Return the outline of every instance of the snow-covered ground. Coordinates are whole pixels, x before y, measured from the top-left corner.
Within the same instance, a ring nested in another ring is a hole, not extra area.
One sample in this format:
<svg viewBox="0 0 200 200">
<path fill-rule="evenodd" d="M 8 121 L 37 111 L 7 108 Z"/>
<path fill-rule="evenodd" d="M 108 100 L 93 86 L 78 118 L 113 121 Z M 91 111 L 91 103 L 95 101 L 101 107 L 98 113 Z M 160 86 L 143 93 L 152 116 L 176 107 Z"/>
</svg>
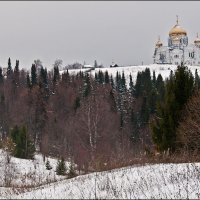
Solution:
<svg viewBox="0 0 200 200">
<path fill-rule="evenodd" d="M 127 84 L 128 87 L 129 85 L 129 76 L 131 73 L 132 77 L 134 83 L 136 80 L 137 74 L 139 71 L 143 71 L 146 69 L 144 68 L 149 68 L 151 72 L 151 76 L 152 75 L 154 70 L 157 77 L 159 73 L 160 74 L 161 74 L 164 80 L 165 79 L 170 76 L 170 70 L 175 71 L 177 67 L 176 65 L 168 65 L 162 64 L 164 65 L 158 64 L 149 64 L 151 65 L 134 66 L 130 66 L 111 68 L 96 68 L 95 70 L 91 70 L 91 74 L 94 76 L 96 71 L 97 73 L 99 70 L 103 72 L 108 71 L 109 75 L 112 75 L 113 77 L 117 77 L 116 76 L 117 71 L 122 74 L 122 72 L 124 72 Z M 80 72 L 81 71 L 85 72 L 89 69 L 72 69 L 68 71 L 71 74 L 76 74 Z M 188 67 L 194 75 L 196 68 L 198 71 L 199 76 L 200 74 L 200 67 L 198 66 L 188 66 Z M 61 73 L 65 72 L 63 71 L 59 72 Z"/>
<path fill-rule="evenodd" d="M 133 199 L 140 198 L 144 199 L 151 198 L 165 198 L 163 199 L 172 198 L 181 199 L 183 198 L 200 199 L 200 163 L 167 164 L 162 164 L 139 166 L 132 166 L 114 170 L 83 175 L 70 179 L 63 176 L 56 176 L 55 171 L 57 160 L 52 158 L 48 158 L 53 169 L 49 171 L 46 168 L 41 155 L 36 155 L 34 161 L 15 158 L 11 157 L 11 163 L 13 170 L 5 172 L 5 166 L 6 162 L 4 153 L 0 149 L 0 164 L 1 162 L 0 171 L 1 180 L 0 195 L 0 199 L 42 199 L 46 198 L 51 199 L 95 199 L 99 198 L 108 199 Z M 9 178 L 10 176 L 8 172 L 12 172 L 13 177 L 12 178 L 11 185 L 4 185 L 5 175 Z"/>
<path fill-rule="evenodd" d="M 33 187 L 62 180 L 67 178 L 64 176 L 60 176 L 56 175 L 56 168 L 58 160 L 50 157 L 46 158 L 46 162 L 48 159 L 52 167 L 51 171 L 46 169 L 46 164 L 43 160 L 43 158 L 41 154 L 39 154 L 35 155 L 35 160 L 20 159 L 13 157 L 11 157 L 9 165 L 7 162 L 6 152 L 5 152 L 0 149 L 0 198 L 3 197 L 9 193 L 10 191 L 8 188 L 12 187 L 13 188 Z M 69 168 L 69 162 L 66 162 L 66 167 Z"/>
<path fill-rule="evenodd" d="M 51 184 L 45 185 L 35 188 L 30 191 L 24 191 L 17 194 L 12 193 L 6 198 L 41 199 L 47 198 L 50 199 L 98 199 L 96 198 L 105 199 L 148 199 L 152 198 L 161 199 L 161 198 L 168 199 L 170 198 L 175 199 L 186 199 L 184 198 L 196 199 L 200 199 L 200 163 L 194 164 L 164 164 L 150 165 L 138 167 L 131 167 L 123 168 L 106 172 L 93 173 L 88 175 L 84 175 L 71 179 L 59 181 Z"/>
</svg>

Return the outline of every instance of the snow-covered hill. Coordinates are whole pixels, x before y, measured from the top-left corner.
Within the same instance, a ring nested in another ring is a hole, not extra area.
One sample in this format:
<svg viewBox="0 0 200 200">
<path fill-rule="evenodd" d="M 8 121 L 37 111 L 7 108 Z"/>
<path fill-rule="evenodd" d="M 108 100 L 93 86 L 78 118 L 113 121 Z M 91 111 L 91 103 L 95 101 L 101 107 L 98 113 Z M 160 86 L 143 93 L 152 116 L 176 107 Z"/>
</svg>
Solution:
<svg viewBox="0 0 200 200">
<path fill-rule="evenodd" d="M 151 72 L 151 76 L 152 75 L 154 70 L 157 77 L 160 73 L 164 79 L 168 77 L 169 77 L 170 72 L 172 69 L 172 71 L 176 70 L 177 66 L 175 65 L 169 65 L 153 64 L 149 64 L 151 65 L 134 66 L 130 66 L 111 68 L 96 68 L 95 70 L 91 70 L 91 74 L 94 76 L 96 71 L 97 73 L 99 70 L 104 71 L 102 72 L 108 71 L 108 73 L 114 77 L 116 77 L 116 75 L 117 71 L 122 74 L 123 71 L 124 73 L 126 78 L 127 86 L 129 86 L 129 76 L 131 73 L 134 83 L 136 80 L 137 74 L 139 71 L 143 71 L 146 69 L 144 68 L 149 68 Z M 71 74 L 76 74 L 80 72 L 81 71 L 85 72 L 89 70 L 87 69 L 76 69 L 72 70 L 73 69 L 69 70 L 70 75 Z M 198 70 L 198 74 L 200 74 L 200 67 L 198 66 L 188 66 L 188 67 L 194 75 L 195 73 L 196 68 Z M 61 71 L 62 74 L 65 71 Z"/>
<path fill-rule="evenodd" d="M 57 176 L 55 173 L 56 161 L 58 160 L 52 158 L 48 158 L 53 168 L 51 171 L 47 171 L 41 155 L 36 155 L 34 161 L 15 158 L 11 157 L 11 164 L 14 171 L 5 170 L 6 162 L 4 153 L 0 150 L 0 161 L 1 165 L 0 168 L 1 176 L 0 199 L 42 199 L 46 198 L 51 199 L 94 199 L 98 198 L 109 199 L 132 199 L 141 198 L 145 199 L 150 198 L 165 198 L 163 199 L 172 198 L 176 198 L 180 199 L 185 198 L 200 198 L 200 163 L 166 164 L 162 164 L 139 166 L 132 166 L 114 170 L 83 175 L 70 179 L 63 176 Z M 8 172 L 12 172 L 13 177 L 11 186 L 3 184 L 5 179 L 10 177 Z"/>
<path fill-rule="evenodd" d="M 13 191 L 8 188 L 30 188 L 54 182 L 65 179 L 67 178 L 64 176 L 60 176 L 56 175 L 56 167 L 58 160 L 53 158 L 47 157 L 46 160 L 48 159 L 52 168 L 51 170 L 47 170 L 45 164 L 46 164 L 43 160 L 43 156 L 40 154 L 36 154 L 34 160 L 21 159 L 13 157 L 10 158 L 10 163 L 7 162 L 7 156 L 6 152 L 0 149 L 0 198 L 3 198 L 10 194 Z M 66 167 L 69 168 L 69 162 L 66 162 Z"/>
<path fill-rule="evenodd" d="M 200 177 L 199 173 L 200 167 L 200 163 L 194 164 L 168 164 L 150 165 L 139 167 L 131 167 L 114 170 L 108 172 L 94 173 L 77 177 L 72 179 L 61 181 L 47 185 L 41 186 L 30 191 L 19 194 L 13 194 L 8 198 L 39 199 L 47 198 L 50 199 L 97 199 L 97 198 L 104 199 L 136 199 L 140 198 L 145 199 L 149 199 L 154 198 L 158 199 L 162 198 L 166 199 L 170 198 L 175 199 L 183 199 L 187 198 L 196 199 L 200 198 Z"/>
</svg>

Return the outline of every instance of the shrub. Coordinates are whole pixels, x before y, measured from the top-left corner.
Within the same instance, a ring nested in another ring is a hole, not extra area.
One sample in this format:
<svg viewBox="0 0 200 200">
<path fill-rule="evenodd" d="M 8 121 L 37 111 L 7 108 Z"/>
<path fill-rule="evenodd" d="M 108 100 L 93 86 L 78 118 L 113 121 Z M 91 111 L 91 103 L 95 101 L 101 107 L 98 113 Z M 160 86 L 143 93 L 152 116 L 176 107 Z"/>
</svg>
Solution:
<svg viewBox="0 0 200 200">
<path fill-rule="evenodd" d="M 68 178 L 72 178 L 77 176 L 76 171 L 75 173 L 75 169 L 73 163 L 71 163 L 70 166 L 69 171 L 67 175 L 68 175 Z"/>
<path fill-rule="evenodd" d="M 51 167 L 50 163 L 48 159 L 46 163 L 46 168 L 47 170 L 51 170 L 52 169 L 52 165 Z"/>
<path fill-rule="evenodd" d="M 58 160 L 57 167 L 56 166 L 56 171 L 57 175 L 65 175 L 66 173 L 66 168 L 64 159 L 62 156 L 61 160 Z"/>
<path fill-rule="evenodd" d="M 34 154 L 35 150 L 35 147 L 33 143 L 30 139 L 29 135 L 26 128 L 24 126 L 22 127 L 15 126 L 12 130 L 11 133 L 11 137 L 13 142 L 15 143 L 15 147 L 13 153 L 14 156 L 20 158 L 29 159 L 33 159 Z"/>
</svg>

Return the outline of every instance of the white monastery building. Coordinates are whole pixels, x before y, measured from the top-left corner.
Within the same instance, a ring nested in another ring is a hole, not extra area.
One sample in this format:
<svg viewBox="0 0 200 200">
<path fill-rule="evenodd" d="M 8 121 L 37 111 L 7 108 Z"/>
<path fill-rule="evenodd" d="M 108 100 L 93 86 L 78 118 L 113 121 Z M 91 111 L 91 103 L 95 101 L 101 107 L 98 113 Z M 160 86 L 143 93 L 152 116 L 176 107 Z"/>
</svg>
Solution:
<svg viewBox="0 0 200 200">
<path fill-rule="evenodd" d="M 156 43 L 153 58 L 154 63 L 161 64 L 169 64 L 180 65 L 182 62 L 187 65 L 200 66 L 200 39 L 197 33 L 197 38 L 195 39 L 193 43 L 189 44 L 188 42 L 188 38 L 186 30 L 183 29 L 179 24 L 178 15 L 177 18 L 176 24 L 169 32 L 168 42 L 168 46 L 163 46 L 162 42 L 161 41 L 159 37 Z"/>
</svg>

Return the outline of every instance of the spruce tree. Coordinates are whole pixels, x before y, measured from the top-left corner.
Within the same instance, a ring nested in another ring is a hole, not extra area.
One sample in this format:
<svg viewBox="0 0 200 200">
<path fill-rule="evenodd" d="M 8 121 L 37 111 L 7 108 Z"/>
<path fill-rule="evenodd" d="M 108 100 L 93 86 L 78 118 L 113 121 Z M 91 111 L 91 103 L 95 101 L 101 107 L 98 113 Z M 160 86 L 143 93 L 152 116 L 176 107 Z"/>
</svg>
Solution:
<svg viewBox="0 0 200 200">
<path fill-rule="evenodd" d="M 65 175 L 66 173 L 66 168 L 64 159 L 62 156 L 61 160 L 58 160 L 57 167 L 56 166 L 56 171 L 57 175 Z"/>
<path fill-rule="evenodd" d="M 15 84 L 18 85 L 19 83 L 19 60 L 16 60 L 16 64 L 14 70 L 14 74 Z"/>
<path fill-rule="evenodd" d="M 52 169 L 52 165 L 51 167 L 50 163 L 48 159 L 46 163 L 46 168 L 47 170 L 51 170 Z"/>
<path fill-rule="evenodd" d="M 152 82 L 154 87 L 156 86 L 156 79 L 155 70 L 153 70 L 153 78 Z"/>
<path fill-rule="evenodd" d="M 87 72 L 86 74 L 85 81 L 84 94 L 83 92 L 84 97 L 86 97 L 90 94 L 91 90 L 91 86 L 89 74 Z"/>
<path fill-rule="evenodd" d="M 142 92 L 142 73 L 140 72 L 138 72 L 137 75 L 135 87 L 135 93 L 136 97 L 137 97 L 141 96 Z"/>
<path fill-rule="evenodd" d="M 104 82 L 104 76 L 103 72 L 99 70 L 98 75 L 98 79 L 100 84 L 103 84 Z"/>
<path fill-rule="evenodd" d="M 116 88 L 119 93 L 122 93 L 123 91 L 123 87 L 121 75 L 120 72 L 119 74 L 117 70 L 116 83 Z"/>
<path fill-rule="evenodd" d="M 35 150 L 34 144 L 33 143 L 30 139 L 30 137 L 25 126 L 20 127 L 16 126 L 15 126 L 11 132 L 11 137 L 13 141 L 15 144 L 15 148 L 13 154 L 15 157 L 27 159 L 33 159 L 34 154 Z"/>
<path fill-rule="evenodd" d="M 47 88 L 48 87 L 47 74 L 47 70 L 42 67 L 40 69 L 40 83 L 43 88 Z"/>
<path fill-rule="evenodd" d="M 55 85 L 60 79 L 59 68 L 55 66 L 54 68 L 53 81 Z M 68 73 L 68 70 L 67 71 Z"/>
<path fill-rule="evenodd" d="M 14 70 L 14 74 L 19 74 L 19 60 L 16 60 L 16 64 Z"/>
<path fill-rule="evenodd" d="M 38 85 L 37 84 L 37 76 L 36 65 L 34 64 L 32 64 L 31 71 L 31 82 L 32 86 Z"/>
<path fill-rule="evenodd" d="M 157 117 L 152 125 L 152 136 L 153 140 L 156 145 L 158 150 L 162 152 L 163 151 L 171 150 L 170 151 L 170 152 L 174 152 L 176 148 L 175 143 L 176 145 L 176 129 L 179 123 L 181 111 L 189 98 L 193 93 L 194 89 L 194 78 L 191 72 L 187 67 L 182 65 L 183 66 L 178 66 L 176 71 L 174 75 L 171 71 L 170 76 L 170 77 L 166 84 L 166 94 L 165 96 L 164 103 L 160 103 L 158 107 Z"/>
<path fill-rule="evenodd" d="M 111 74 L 110 83 L 112 87 L 113 90 L 115 86 L 114 83 L 112 75 Z"/>
<path fill-rule="evenodd" d="M 143 92 L 144 92 L 148 95 L 151 91 L 152 87 L 152 83 L 150 69 L 148 68 L 146 68 L 144 72 L 141 74 L 143 75 L 142 78 L 142 84 L 144 85 L 143 88 Z"/>
<path fill-rule="evenodd" d="M 94 62 L 94 68 L 98 68 L 98 65 L 96 59 Z"/>
<path fill-rule="evenodd" d="M 200 80 L 197 69 L 195 71 L 195 85 L 196 89 L 199 89 L 200 87 Z"/>
<path fill-rule="evenodd" d="M 124 73 L 124 72 L 123 70 L 122 75 L 121 82 L 122 92 L 126 92 L 126 81 Z"/>
<path fill-rule="evenodd" d="M 95 81 L 98 82 L 98 75 L 95 71 Z"/>
<path fill-rule="evenodd" d="M 26 83 L 28 88 L 31 88 L 31 83 L 29 74 L 27 74 L 26 80 L 28 81 Z"/>
<path fill-rule="evenodd" d="M 76 174 L 75 170 L 74 165 L 72 162 L 70 163 L 69 172 L 67 173 L 68 177 L 68 178 L 72 178 L 78 175 Z"/>
<path fill-rule="evenodd" d="M 105 76 L 105 83 L 108 84 L 110 82 L 109 77 L 108 71 L 106 69 Z"/>
<path fill-rule="evenodd" d="M 9 56 L 8 62 L 7 75 L 8 78 L 12 75 L 13 71 L 12 72 L 11 60 Z"/>
<path fill-rule="evenodd" d="M 130 73 L 129 78 L 130 78 L 129 85 L 129 90 L 132 96 L 134 96 L 134 92 L 135 94 L 134 89 L 134 85 L 132 79 L 132 75 Z"/>
<path fill-rule="evenodd" d="M 158 93 L 157 96 L 157 102 L 163 101 L 164 99 L 165 91 L 165 87 L 163 79 L 161 74 L 159 74 L 156 81 L 156 89 Z"/>
</svg>

